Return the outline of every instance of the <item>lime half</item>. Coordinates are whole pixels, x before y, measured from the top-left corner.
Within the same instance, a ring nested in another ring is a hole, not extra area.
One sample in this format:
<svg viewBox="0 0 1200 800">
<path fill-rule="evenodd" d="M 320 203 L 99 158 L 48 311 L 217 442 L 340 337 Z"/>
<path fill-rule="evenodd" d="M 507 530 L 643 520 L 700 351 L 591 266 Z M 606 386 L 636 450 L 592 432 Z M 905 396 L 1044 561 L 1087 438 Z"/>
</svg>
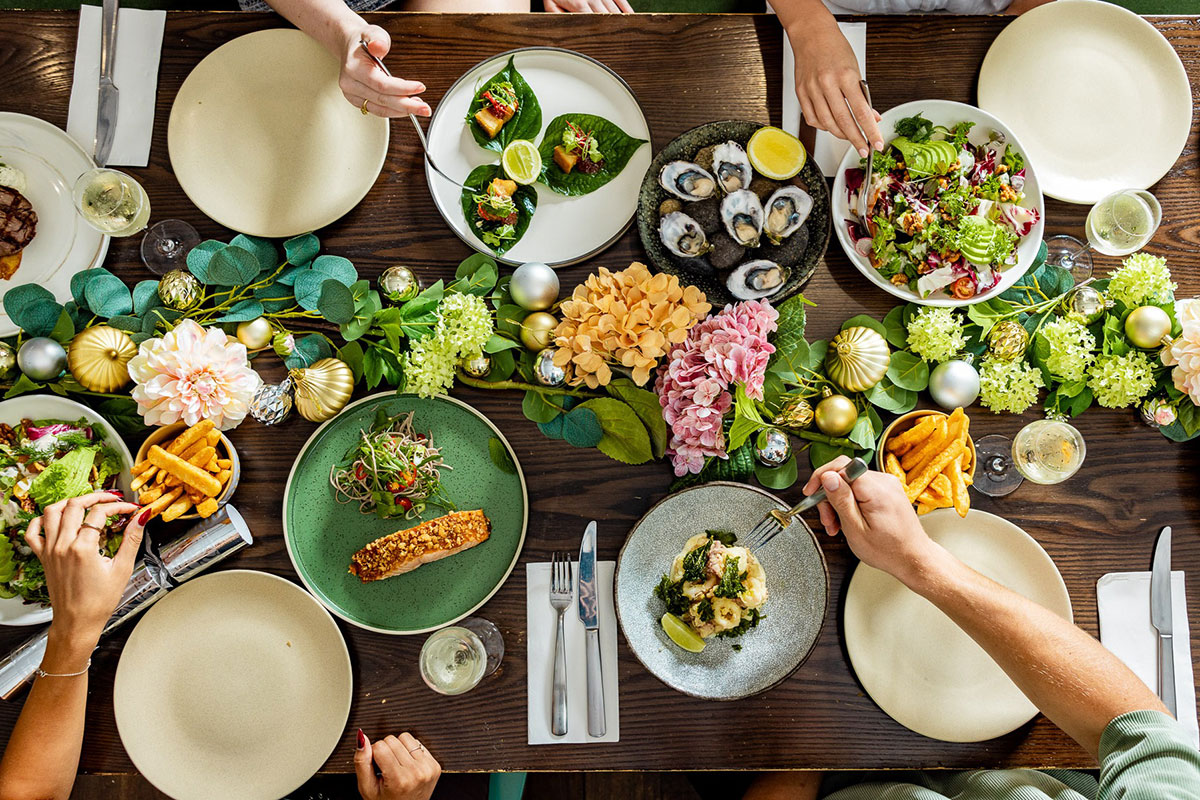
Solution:
<svg viewBox="0 0 1200 800">
<path fill-rule="evenodd" d="M 540 176 L 542 168 L 542 160 L 538 148 L 532 141 L 519 139 L 511 142 L 503 151 L 501 160 L 504 171 L 511 179 L 519 184 L 526 185 L 531 184 Z"/>
<path fill-rule="evenodd" d="M 767 126 L 756 131 L 747 143 L 746 151 L 752 166 L 762 175 L 773 180 L 786 180 L 795 176 L 804 167 L 807 157 L 806 149 L 798 138 L 779 128 Z"/>
<path fill-rule="evenodd" d="M 705 640 L 698 634 L 685 622 L 679 617 L 670 613 L 665 613 L 660 620 L 663 629 L 675 644 L 690 652 L 697 653 L 701 652 L 705 646 Z"/>
</svg>

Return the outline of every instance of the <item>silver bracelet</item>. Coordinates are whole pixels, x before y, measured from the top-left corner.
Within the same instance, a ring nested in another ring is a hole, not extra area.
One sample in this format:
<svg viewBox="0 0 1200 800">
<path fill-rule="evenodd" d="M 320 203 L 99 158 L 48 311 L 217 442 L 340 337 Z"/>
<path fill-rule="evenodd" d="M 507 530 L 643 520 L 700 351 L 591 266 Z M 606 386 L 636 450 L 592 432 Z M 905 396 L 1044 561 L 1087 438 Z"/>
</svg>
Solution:
<svg viewBox="0 0 1200 800">
<path fill-rule="evenodd" d="M 76 677 L 81 676 L 87 673 L 92 663 L 90 656 L 85 666 L 81 671 L 70 673 L 49 673 L 45 671 L 39 666 L 35 671 L 35 677 L 42 678 L 50 677 L 59 678 Z"/>
</svg>

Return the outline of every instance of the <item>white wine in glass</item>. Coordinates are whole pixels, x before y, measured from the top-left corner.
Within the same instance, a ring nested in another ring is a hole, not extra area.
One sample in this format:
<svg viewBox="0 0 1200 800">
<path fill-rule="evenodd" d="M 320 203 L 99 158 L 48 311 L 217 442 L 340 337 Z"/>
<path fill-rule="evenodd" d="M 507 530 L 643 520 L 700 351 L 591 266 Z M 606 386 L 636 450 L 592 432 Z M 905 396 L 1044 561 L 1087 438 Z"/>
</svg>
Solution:
<svg viewBox="0 0 1200 800">
<path fill-rule="evenodd" d="M 1027 425 L 1019 431 L 1013 441 L 1012 458 L 1017 469 L 1026 479 L 1038 484 L 1056 484 L 1066 480 L 1076 473 L 1083 463 L 1086 453 L 1086 447 L 1082 436 L 1077 429 L 1067 423 L 1055 420 L 1039 420 Z"/>
<path fill-rule="evenodd" d="M 1110 256 L 1125 256 L 1140 250 L 1155 233 L 1161 221 L 1161 206 L 1153 195 L 1147 191 L 1123 190 L 1107 196 L 1097 203 L 1088 214 L 1085 227 L 1088 242 L 1095 251 Z"/>
<path fill-rule="evenodd" d="M 486 620 L 472 617 L 462 620 L 459 625 L 447 627 L 433 633 L 422 646 L 419 658 L 419 667 L 422 678 L 429 687 L 440 694 L 455 695 L 471 690 L 487 675 L 495 671 L 503 657 L 504 648 L 502 636 L 494 624 Z"/>
<path fill-rule="evenodd" d="M 143 187 L 132 177 L 119 171 L 101 168 L 90 170 L 79 177 L 74 186 L 73 195 L 76 208 L 87 223 L 100 232 L 115 237 L 131 236 L 145 229 L 150 216 L 150 201 Z"/>
</svg>

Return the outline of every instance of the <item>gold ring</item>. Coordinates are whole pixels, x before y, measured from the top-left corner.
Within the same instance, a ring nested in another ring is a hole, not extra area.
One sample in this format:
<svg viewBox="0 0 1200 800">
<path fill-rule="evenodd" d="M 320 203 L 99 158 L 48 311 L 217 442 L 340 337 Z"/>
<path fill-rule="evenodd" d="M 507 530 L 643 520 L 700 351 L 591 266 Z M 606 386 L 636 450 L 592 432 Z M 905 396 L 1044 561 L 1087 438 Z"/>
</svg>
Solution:
<svg viewBox="0 0 1200 800">
<path fill-rule="evenodd" d="M 359 109 L 364 116 L 369 114 L 367 107 L 369 101 L 365 98 L 362 105 Z"/>
<path fill-rule="evenodd" d="M 424 745 L 423 744 L 419 744 L 416 748 L 413 748 L 409 750 L 410 754 L 425 749 Z"/>
<path fill-rule="evenodd" d="M 93 525 L 86 523 L 80 524 L 80 532 L 84 529 L 90 529 L 94 531 L 98 535 L 102 535 L 102 530 Z"/>
</svg>

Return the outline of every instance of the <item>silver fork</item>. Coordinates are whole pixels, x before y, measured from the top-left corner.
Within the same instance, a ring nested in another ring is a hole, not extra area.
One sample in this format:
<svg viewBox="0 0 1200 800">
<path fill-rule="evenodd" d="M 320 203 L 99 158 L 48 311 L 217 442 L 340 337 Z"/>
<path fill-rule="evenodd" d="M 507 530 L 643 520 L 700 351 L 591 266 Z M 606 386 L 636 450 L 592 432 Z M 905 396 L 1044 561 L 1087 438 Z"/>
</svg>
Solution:
<svg viewBox="0 0 1200 800">
<path fill-rule="evenodd" d="M 552 734 L 561 736 L 567 734 L 567 694 L 565 650 L 564 613 L 571 603 L 573 591 L 571 554 L 556 552 L 552 554 L 549 601 L 552 608 L 557 611 L 557 626 L 555 642 L 555 653 L 552 696 Z"/>
<path fill-rule="evenodd" d="M 756 549 L 764 545 L 788 527 L 797 515 L 816 506 L 826 499 L 826 491 L 821 487 L 812 495 L 807 497 L 798 504 L 787 510 L 771 509 L 744 539 L 742 544 L 750 549 Z M 861 458 L 854 458 L 842 473 L 848 482 L 852 482 L 863 475 L 869 468 Z"/>
</svg>

